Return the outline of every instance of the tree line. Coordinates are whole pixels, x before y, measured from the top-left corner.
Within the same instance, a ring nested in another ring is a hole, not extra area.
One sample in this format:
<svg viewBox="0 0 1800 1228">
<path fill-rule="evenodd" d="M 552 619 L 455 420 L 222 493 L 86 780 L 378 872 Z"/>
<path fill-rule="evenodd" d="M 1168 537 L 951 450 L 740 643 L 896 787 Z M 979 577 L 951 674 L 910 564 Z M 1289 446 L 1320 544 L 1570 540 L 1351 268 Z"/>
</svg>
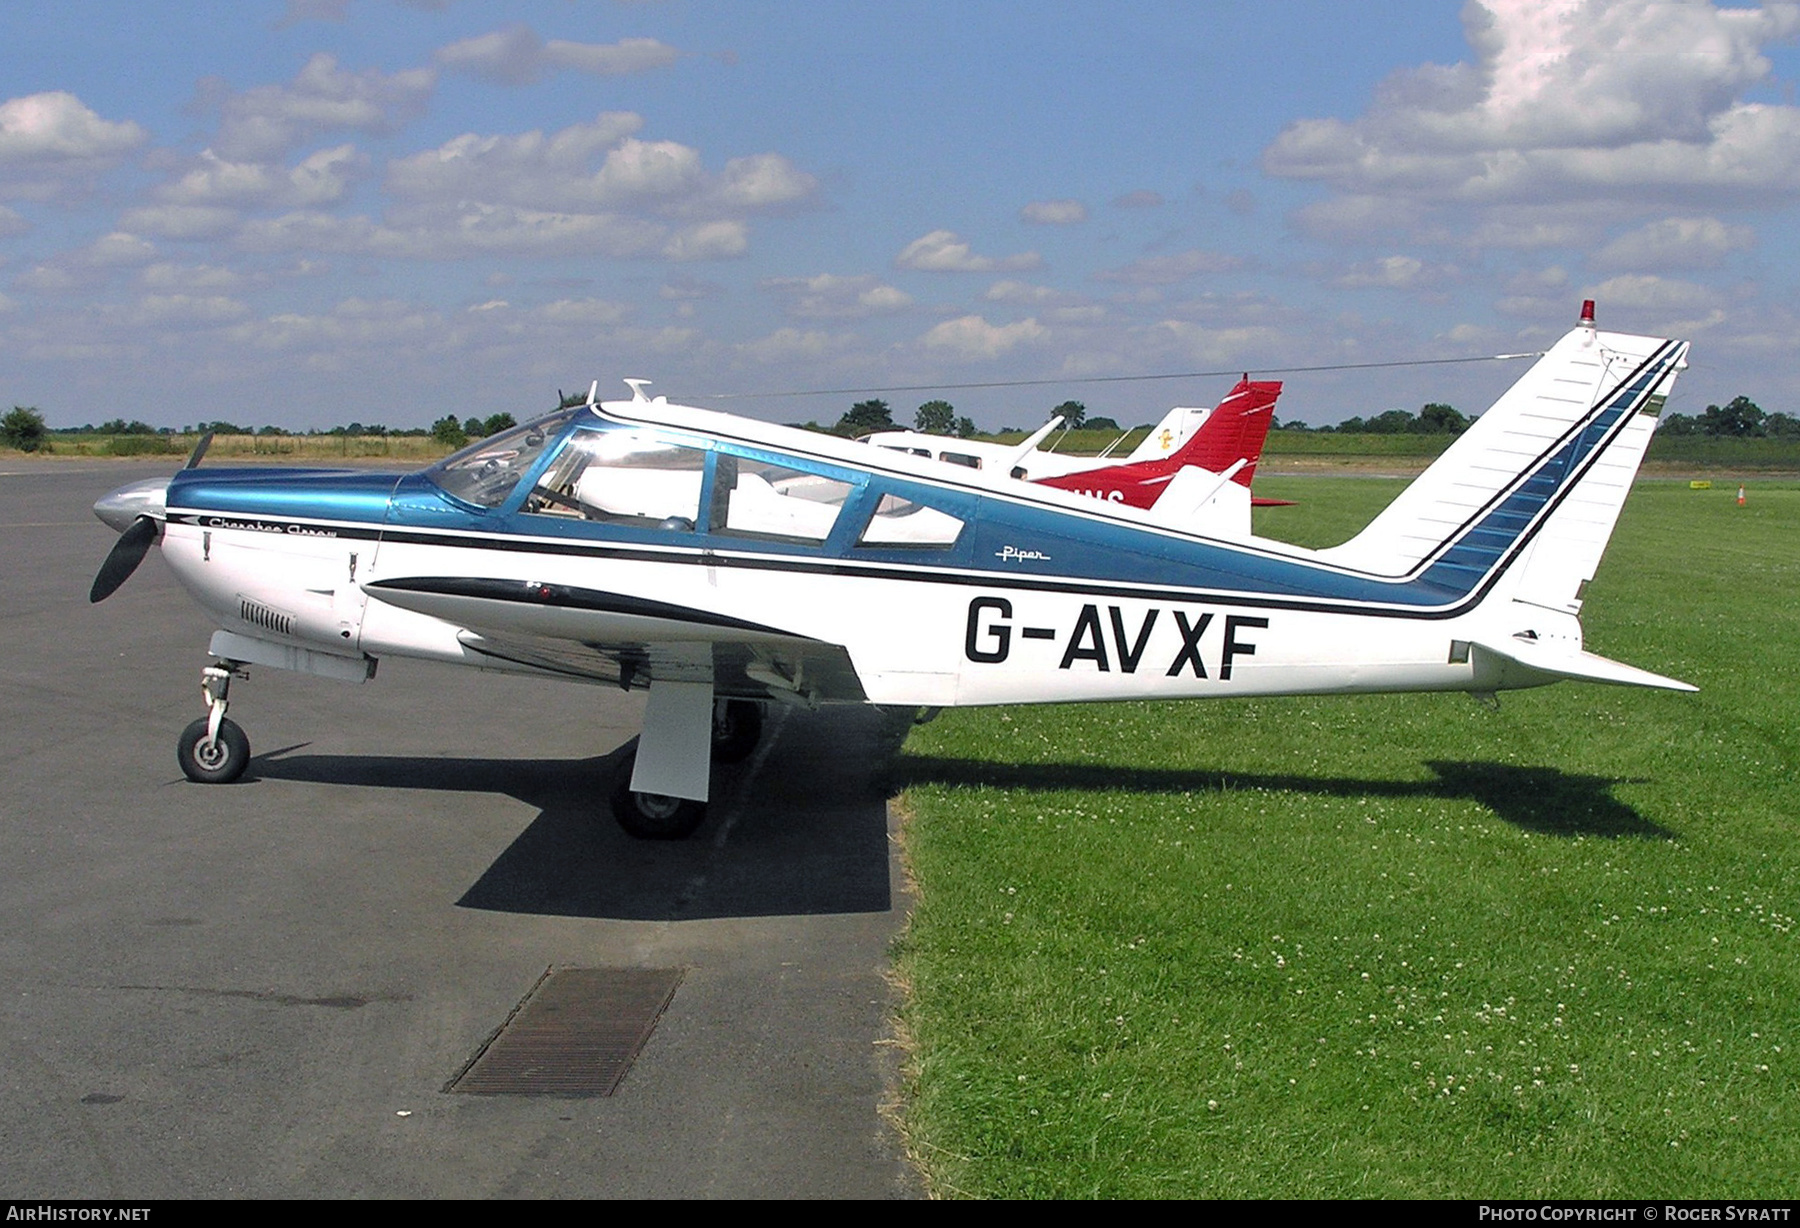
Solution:
<svg viewBox="0 0 1800 1228">
<path fill-rule="evenodd" d="M 431 437 L 452 449 L 517 425 L 513 415 L 503 412 L 486 417 L 445 415 L 425 428 L 391 428 L 386 425 L 355 423 L 294 433 L 273 424 L 254 429 L 220 419 L 175 429 L 120 418 L 57 431 L 63 434 L 117 436 L 159 436 L 206 433 L 268 437 L 300 433 L 312 436 L 361 436 Z M 1723 406 L 1709 404 L 1700 415 L 1665 414 L 1659 430 L 1667 435 L 1733 438 L 1800 438 L 1800 418 L 1783 412 L 1769 413 L 1742 394 Z M 1426 403 L 1417 414 L 1395 408 L 1370 418 L 1350 417 L 1336 424 L 1313 427 L 1296 419 L 1272 422 L 1272 429 L 1321 433 L 1459 435 L 1475 421 L 1445 403 Z M 876 432 L 903 429 L 885 399 L 857 401 L 830 426 L 810 421 L 788 425 L 853 438 Z M 16 406 L 0 420 L 0 444 L 23 451 L 37 451 L 47 445 L 49 429 L 37 407 Z M 950 401 L 930 400 L 919 405 L 913 416 L 912 429 L 929 434 L 967 438 L 979 433 L 970 417 L 958 415 Z M 1088 416 L 1084 403 L 1067 399 L 1049 412 L 1064 419 L 1064 429 L 1121 430 L 1113 418 Z M 558 395 L 563 408 L 586 403 L 585 395 Z M 1020 428 L 1006 426 L 999 433 L 1018 432 Z"/>
</svg>

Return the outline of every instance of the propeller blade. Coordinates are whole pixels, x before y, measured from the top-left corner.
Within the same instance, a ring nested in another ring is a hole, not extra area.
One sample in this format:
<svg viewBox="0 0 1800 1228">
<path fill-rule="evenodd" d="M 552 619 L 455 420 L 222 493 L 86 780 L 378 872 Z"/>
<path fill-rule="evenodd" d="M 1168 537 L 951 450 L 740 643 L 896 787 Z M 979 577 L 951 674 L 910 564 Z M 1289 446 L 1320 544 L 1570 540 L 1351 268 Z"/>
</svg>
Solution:
<svg viewBox="0 0 1800 1228">
<path fill-rule="evenodd" d="M 193 469 L 198 467 L 210 446 L 214 436 L 214 432 L 209 430 L 200 437 L 183 468 L 188 469 Z"/>
<path fill-rule="evenodd" d="M 97 603 L 109 597 L 130 578 L 161 533 L 160 523 L 148 516 L 139 516 L 124 531 L 99 569 L 90 592 L 90 603 Z"/>
</svg>

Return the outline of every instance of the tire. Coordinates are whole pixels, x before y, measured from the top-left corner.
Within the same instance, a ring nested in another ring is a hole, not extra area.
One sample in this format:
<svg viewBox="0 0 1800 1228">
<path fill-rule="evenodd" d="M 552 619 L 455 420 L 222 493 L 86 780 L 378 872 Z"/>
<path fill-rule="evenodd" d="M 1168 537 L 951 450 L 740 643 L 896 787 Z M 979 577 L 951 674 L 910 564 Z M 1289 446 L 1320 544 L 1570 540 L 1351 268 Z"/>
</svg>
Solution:
<svg viewBox="0 0 1800 1228">
<path fill-rule="evenodd" d="M 705 802 L 662 795 L 635 792 L 630 789 L 631 770 L 635 760 L 634 756 L 624 762 L 611 796 L 611 806 L 615 819 L 623 830 L 637 840 L 684 840 L 700 827 L 706 816 Z"/>
<path fill-rule="evenodd" d="M 712 736 L 711 756 L 714 762 L 730 764 L 740 762 L 749 757 L 760 741 L 764 720 L 762 706 L 754 702 L 742 700 L 729 700 L 716 710 Z"/>
<path fill-rule="evenodd" d="M 202 718 L 191 723 L 181 734 L 178 744 L 178 761 L 185 776 L 196 783 L 211 784 L 231 783 L 241 777 L 250 759 L 250 746 L 246 735 L 236 723 L 228 719 L 221 720 L 217 741 L 203 751 L 202 744 L 207 737 L 208 719 Z"/>
</svg>

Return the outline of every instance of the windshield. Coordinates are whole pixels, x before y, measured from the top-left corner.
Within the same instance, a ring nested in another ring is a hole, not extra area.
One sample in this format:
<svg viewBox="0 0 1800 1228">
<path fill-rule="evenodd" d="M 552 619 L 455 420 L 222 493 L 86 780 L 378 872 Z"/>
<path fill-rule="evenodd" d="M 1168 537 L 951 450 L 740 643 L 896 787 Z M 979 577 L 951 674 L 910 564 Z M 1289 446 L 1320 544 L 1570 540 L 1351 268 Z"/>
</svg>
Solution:
<svg viewBox="0 0 1800 1228">
<path fill-rule="evenodd" d="M 505 501 L 547 447 L 575 417 L 586 411 L 582 406 L 541 418 L 474 443 L 426 470 L 424 475 L 447 493 L 464 502 L 486 508 L 495 508 Z"/>
</svg>

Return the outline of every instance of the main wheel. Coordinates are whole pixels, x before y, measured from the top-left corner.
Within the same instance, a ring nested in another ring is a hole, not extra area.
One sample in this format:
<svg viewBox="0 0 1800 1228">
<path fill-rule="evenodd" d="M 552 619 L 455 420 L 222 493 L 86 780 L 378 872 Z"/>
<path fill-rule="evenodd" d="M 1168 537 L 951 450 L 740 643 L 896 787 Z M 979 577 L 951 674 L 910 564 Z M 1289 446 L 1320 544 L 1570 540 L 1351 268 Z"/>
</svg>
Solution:
<svg viewBox="0 0 1800 1228">
<path fill-rule="evenodd" d="M 664 795 L 636 792 L 630 789 L 632 759 L 624 764 L 611 796 L 612 811 L 621 828 L 634 838 L 650 840 L 678 840 L 686 838 L 699 828 L 706 816 L 706 806 L 704 802 Z"/>
<path fill-rule="evenodd" d="M 713 725 L 711 755 L 715 762 L 736 763 L 746 759 L 753 752 L 761 737 L 763 725 L 763 711 L 760 704 L 744 700 L 729 700 L 716 707 Z"/>
<path fill-rule="evenodd" d="M 188 779 L 198 783 L 216 784 L 233 782 L 242 775 L 250 759 L 250 746 L 246 735 L 236 723 L 228 719 L 221 720 L 217 739 L 207 746 L 208 720 L 202 717 L 187 726 L 180 737 L 177 750 L 180 767 Z"/>
</svg>

